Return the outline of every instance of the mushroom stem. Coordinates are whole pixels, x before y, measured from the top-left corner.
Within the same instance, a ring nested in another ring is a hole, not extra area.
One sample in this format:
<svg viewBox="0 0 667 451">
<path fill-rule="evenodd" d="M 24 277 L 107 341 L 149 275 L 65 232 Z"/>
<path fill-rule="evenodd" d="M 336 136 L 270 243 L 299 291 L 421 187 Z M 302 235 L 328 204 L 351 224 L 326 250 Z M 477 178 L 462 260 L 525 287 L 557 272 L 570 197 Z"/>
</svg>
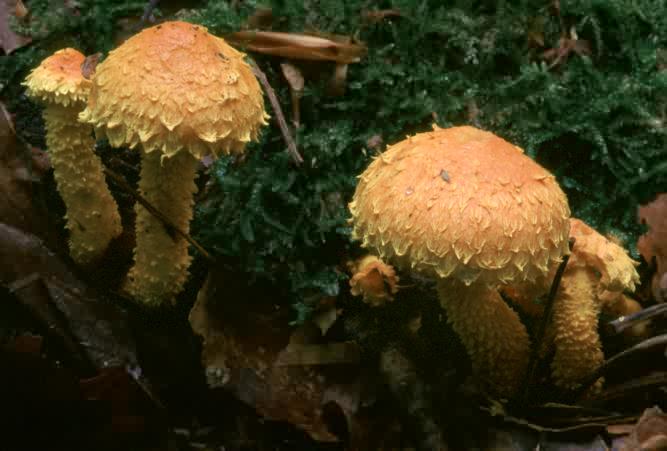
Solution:
<svg viewBox="0 0 667 451">
<path fill-rule="evenodd" d="M 188 275 L 188 269 L 191 258 L 188 253 L 188 241 L 179 234 L 171 233 L 164 227 L 163 223 L 140 204 L 136 204 L 136 244 L 134 254 L 134 264 L 129 273 L 126 288 L 133 297 L 147 304 L 158 305 L 166 301 L 173 301 L 176 295 L 182 290 Z M 188 152 L 179 152 L 173 157 L 161 159 L 163 153 L 156 151 L 142 154 L 142 163 L 139 186 L 140 193 L 146 200 L 165 216 L 169 218 L 175 227 L 187 233 L 192 216 L 193 196 L 197 189 L 195 182 L 198 160 Z"/>
<path fill-rule="evenodd" d="M 448 317 L 448 322 L 459 336 L 470 357 L 474 374 L 494 394 L 506 397 L 512 396 L 518 389 L 528 362 L 530 343 L 527 331 L 516 312 L 505 303 L 498 292 L 478 283 L 468 286 L 454 279 L 441 279 L 437 286 L 440 302 Z"/>
<path fill-rule="evenodd" d="M 600 307 L 597 301 L 597 278 L 592 269 L 584 267 L 571 267 L 564 274 L 560 292 L 554 302 L 553 323 L 555 355 L 551 365 L 552 369 L 552 376 L 555 386 L 566 389 L 575 389 L 588 377 L 600 367 L 604 361 L 604 356 L 601 349 L 601 344 L 597 330 Z"/>
<path fill-rule="evenodd" d="M 46 105 L 43 113 L 46 129 L 46 141 L 58 191 L 64 202 L 67 210 L 66 219 L 66 227 L 69 232 L 69 244 L 71 257 L 79 264 L 88 264 L 102 256 L 110 241 L 121 233 L 122 227 L 117 205 L 109 191 L 104 176 L 102 162 L 93 151 L 95 142 L 92 136 L 92 127 L 78 122 L 79 106 L 77 102 L 67 106 L 52 104 Z"/>
</svg>

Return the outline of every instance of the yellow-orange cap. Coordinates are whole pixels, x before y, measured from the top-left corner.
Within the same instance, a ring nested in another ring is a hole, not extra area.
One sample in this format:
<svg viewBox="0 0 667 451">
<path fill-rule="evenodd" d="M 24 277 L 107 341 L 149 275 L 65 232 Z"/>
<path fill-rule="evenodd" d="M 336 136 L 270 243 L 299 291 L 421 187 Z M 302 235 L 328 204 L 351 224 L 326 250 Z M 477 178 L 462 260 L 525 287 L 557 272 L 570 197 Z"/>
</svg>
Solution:
<svg viewBox="0 0 667 451">
<path fill-rule="evenodd" d="M 383 262 L 374 255 L 368 255 L 359 259 L 355 262 L 351 264 L 353 272 L 350 282 L 351 294 L 355 296 L 362 296 L 364 302 L 374 306 L 378 306 L 393 300 L 393 296 L 397 293 L 399 277 L 397 276 L 393 267 Z"/>
<path fill-rule="evenodd" d="M 572 217 L 570 221 L 571 227 L 570 235 L 576 239 L 568 267 L 575 267 L 579 266 L 593 268 L 600 274 L 600 292 L 606 290 L 611 292 L 634 291 L 640 280 L 636 267 L 639 263 L 631 259 L 625 249 L 599 233 L 594 229 L 579 219 Z"/>
<path fill-rule="evenodd" d="M 68 106 L 74 103 L 85 102 L 90 91 L 91 82 L 83 77 L 81 70 L 85 57 L 81 52 L 71 48 L 66 48 L 56 52 L 47 58 L 27 76 L 23 84 L 27 89 L 28 96 L 50 103 L 54 103 Z"/>
<path fill-rule="evenodd" d="M 112 51 L 104 61 L 97 66 L 87 109 L 81 113 L 80 120 L 94 125 L 98 134 L 107 137 L 113 147 L 141 145 L 147 152 L 159 150 L 167 157 L 185 149 L 198 158 L 242 151 L 246 143 L 257 138 L 259 128 L 267 122 L 261 89 L 248 64 L 243 60 L 244 54 L 227 45 L 224 40 L 208 33 L 205 27 L 176 21 L 165 23 L 143 30 Z"/>
<path fill-rule="evenodd" d="M 534 280 L 543 275 L 568 252 L 569 209 L 566 197 L 551 174 L 524 154 L 521 149 L 490 133 L 468 126 L 443 129 L 434 126 L 434 131 L 415 135 L 390 147 L 373 161 L 361 176 L 353 199 L 349 206 L 352 215 L 353 237 L 362 240 L 362 246 L 377 250 L 382 259 L 435 277 L 455 277 L 467 284 L 478 282 L 493 287 L 503 283 Z"/>
</svg>

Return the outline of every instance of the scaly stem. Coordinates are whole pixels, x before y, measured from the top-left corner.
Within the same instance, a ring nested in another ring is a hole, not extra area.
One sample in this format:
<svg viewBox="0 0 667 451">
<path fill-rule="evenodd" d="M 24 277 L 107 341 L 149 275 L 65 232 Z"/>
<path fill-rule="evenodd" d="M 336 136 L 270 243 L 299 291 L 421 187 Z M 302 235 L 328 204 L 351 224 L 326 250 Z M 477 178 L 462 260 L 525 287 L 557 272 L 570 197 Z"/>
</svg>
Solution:
<svg viewBox="0 0 667 451">
<path fill-rule="evenodd" d="M 182 289 L 187 278 L 191 258 L 188 253 L 188 242 L 182 235 L 168 232 L 160 220 L 139 203 L 135 205 L 136 217 L 136 245 L 134 253 L 134 265 L 130 271 L 126 288 L 133 297 L 148 305 L 159 305 L 166 301 L 172 301 Z M 195 184 L 197 161 L 190 153 L 183 151 L 170 158 L 161 159 L 162 154 L 158 150 L 142 154 L 142 163 L 139 186 L 140 193 L 146 200 L 165 216 L 179 229 L 187 234 L 192 216 L 193 196 L 197 189 Z"/>
<path fill-rule="evenodd" d="M 497 291 L 478 284 L 467 286 L 457 280 L 444 279 L 438 282 L 438 292 L 441 305 L 446 312 L 448 321 L 459 336 L 470 357 L 474 374 L 492 394 L 505 397 L 511 397 L 519 387 L 528 362 L 530 343 L 526 328 L 521 322 L 518 315 L 503 300 Z"/>
<path fill-rule="evenodd" d="M 66 226 L 69 232 L 69 241 L 70 253 L 74 261 L 80 264 L 88 264 L 102 256 L 111 240 L 121 233 L 122 227 L 117 205 L 110 193 L 104 176 L 102 162 L 94 152 L 94 141 L 91 127 L 78 122 L 78 114 L 81 109 L 76 106 L 64 106 L 53 104 L 45 107 L 44 118 L 47 130 L 46 141 L 58 191 L 64 201 L 67 211 L 66 217 L 67 221 Z"/>
</svg>

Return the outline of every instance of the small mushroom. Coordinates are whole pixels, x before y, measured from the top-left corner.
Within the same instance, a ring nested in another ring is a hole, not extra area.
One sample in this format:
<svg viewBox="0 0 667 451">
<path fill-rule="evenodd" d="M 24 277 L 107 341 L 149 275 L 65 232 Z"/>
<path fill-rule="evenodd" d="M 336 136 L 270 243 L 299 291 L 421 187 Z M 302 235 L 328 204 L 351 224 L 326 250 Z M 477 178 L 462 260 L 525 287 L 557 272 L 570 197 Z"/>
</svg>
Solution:
<svg viewBox="0 0 667 451">
<path fill-rule="evenodd" d="M 498 287 L 514 283 L 533 282 L 546 276 L 568 251 L 569 209 L 566 197 L 551 174 L 525 155 L 521 149 L 490 133 L 467 125 L 418 134 L 391 146 L 374 160 L 361 176 L 349 208 L 352 214 L 353 237 L 361 241 L 361 246 L 376 251 L 382 260 L 394 263 L 400 268 L 436 278 L 439 299 L 455 332 L 459 335 L 470 357 L 475 375 L 489 391 L 496 395 L 511 397 L 518 388 L 528 362 L 530 342 L 526 329 L 515 312 L 500 297 Z"/>
<path fill-rule="evenodd" d="M 249 141 L 256 139 L 267 118 L 261 89 L 250 67 L 243 59 L 245 55 L 226 44 L 224 40 L 208 33 L 205 27 L 173 20 L 145 29 L 118 47 L 97 67 L 87 108 L 80 115 L 81 121 L 94 125 L 98 136 L 107 137 L 113 147 L 129 146 L 143 150 L 139 187 L 141 194 L 182 231 L 187 232 L 191 218 L 198 160 L 205 157 L 214 159 L 223 154 L 241 154 Z M 133 297 L 149 305 L 156 305 L 173 300 L 182 289 L 187 278 L 190 259 L 187 240 L 166 231 L 162 223 L 137 203 L 136 240 L 134 264 L 129 273 L 126 288 Z"/>
<path fill-rule="evenodd" d="M 602 235 L 579 219 L 572 218 L 570 232 L 576 240 L 568 265 L 563 275 L 560 288 L 554 302 L 552 330 L 555 352 L 551 366 L 554 385 L 564 389 L 576 389 L 585 378 L 597 370 L 604 360 L 598 329 L 598 320 L 601 308 L 632 308 L 632 305 L 625 305 L 623 291 L 634 291 L 635 285 L 639 283 L 639 276 L 635 268 L 638 264 L 629 257 L 625 249 Z"/>
<path fill-rule="evenodd" d="M 74 261 L 80 264 L 89 264 L 101 257 L 112 239 L 119 235 L 122 230 L 118 207 L 108 188 L 104 175 L 102 162 L 94 152 L 95 143 L 92 134 L 92 127 L 78 122 L 78 115 L 83 109 L 92 84 L 82 76 L 81 67 L 85 59 L 84 55 L 71 47 L 57 51 L 46 59 L 28 75 L 24 83 L 29 97 L 40 100 L 44 105 L 43 115 L 46 128 L 46 142 L 58 191 L 65 204 L 70 253 Z"/>
<path fill-rule="evenodd" d="M 398 290 L 398 283 L 399 279 L 393 267 L 383 262 L 374 255 L 367 255 L 350 264 L 353 274 L 350 280 L 351 293 L 355 296 L 362 296 L 362 301 L 373 306 L 380 306 L 393 299 Z"/>
</svg>

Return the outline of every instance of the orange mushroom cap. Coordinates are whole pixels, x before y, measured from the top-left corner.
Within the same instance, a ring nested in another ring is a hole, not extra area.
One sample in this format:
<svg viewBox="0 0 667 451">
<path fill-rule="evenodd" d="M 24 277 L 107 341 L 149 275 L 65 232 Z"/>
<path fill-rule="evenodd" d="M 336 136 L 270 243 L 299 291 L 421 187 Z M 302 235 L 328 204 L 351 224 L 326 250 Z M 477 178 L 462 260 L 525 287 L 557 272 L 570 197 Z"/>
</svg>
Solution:
<svg viewBox="0 0 667 451">
<path fill-rule="evenodd" d="M 364 302 L 374 306 L 380 306 L 387 302 L 393 300 L 393 296 L 397 293 L 399 277 L 397 276 L 393 267 L 383 262 L 375 256 L 371 255 L 367 255 L 352 263 L 353 274 L 350 280 L 351 293 L 355 296 L 361 295 Z"/>
<path fill-rule="evenodd" d="M 377 249 L 382 259 L 432 276 L 457 278 L 468 285 L 474 282 L 492 287 L 509 282 L 532 281 L 546 274 L 568 251 L 569 209 L 566 197 L 551 174 L 525 155 L 521 149 L 491 133 L 467 126 L 442 129 L 437 127 L 431 132 L 418 134 L 394 145 L 374 160 L 361 176 L 351 205 L 353 237 L 362 240 L 362 246 Z"/>
<path fill-rule="evenodd" d="M 30 96 L 46 102 L 68 106 L 74 103 L 86 101 L 91 88 L 91 82 L 83 77 L 81 70 L 85 57 L 82 53 L 72 48 L 65 48 L 44 59 L 41 64 L 28 75 L 24 83 Z"/>
<path fill-rule="evenodd" d="M 208 33 L 205 27 L 184 22 L 172 21 L 143 30 L 109 53 L 108 57 L 97 66 L 87 109 L 81 113 L 80 119 L 95 126 L 97 133 L 108 138 L 113 147 L 141 145 L 147 153 L 159 148 L 167 158 L 184 149 L 198 158 L 242 151 L 246 143 L 257 138 L 260 127 L 266 124 L 266 115 L 261 89 L 250 67 L 243 59 L 245 55 L 226 44 L 224 40 Z"/>
<path fill-rule="evenodd" d="M 639 283 L 639 276 L 635 268 L 640 264 L 631 259 L 626 250 L 618 244 L 602 235 L 579 219 L 571 217 L 571 236 L 577 240 L 568 264 L 569 268 L 578 266 L 594 268 L 600 275 L 598 291 L 620 292 L 627 290 L 631 292 L 635 290 L 635 285 Z"/>
</svg>

